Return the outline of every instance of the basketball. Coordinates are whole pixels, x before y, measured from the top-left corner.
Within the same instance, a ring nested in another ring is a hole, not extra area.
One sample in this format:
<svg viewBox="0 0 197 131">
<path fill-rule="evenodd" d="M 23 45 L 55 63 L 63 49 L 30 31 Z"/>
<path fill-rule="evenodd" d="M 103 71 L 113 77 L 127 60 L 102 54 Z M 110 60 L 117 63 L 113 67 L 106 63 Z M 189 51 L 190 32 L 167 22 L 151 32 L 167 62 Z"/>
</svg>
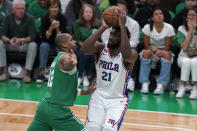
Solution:
<svg viewBox="0 0 197 131">
<path fill-rule="evenodd" d="M 114 27 L 119 26 L 119 17 L 120 11 L 119 7 L 115 6 L 113 6 L 107 9 L 103 12 L 103 18 L 105 22 L 108 26 Z"/>
</svg>

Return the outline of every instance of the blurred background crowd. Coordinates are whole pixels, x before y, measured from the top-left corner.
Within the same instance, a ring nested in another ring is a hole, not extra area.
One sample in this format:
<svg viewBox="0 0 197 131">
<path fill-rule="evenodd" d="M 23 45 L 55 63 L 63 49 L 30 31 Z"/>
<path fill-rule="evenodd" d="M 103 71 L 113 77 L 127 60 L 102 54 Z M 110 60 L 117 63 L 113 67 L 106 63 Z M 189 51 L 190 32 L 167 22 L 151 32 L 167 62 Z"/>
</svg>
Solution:
<svg viewBox="0 0 197 131">
<path fill-rule="evenodd" d="M 40 84 L 48 79 L 49 66 L 59 50 L 55 47 L 54 40 L 58 33 L 68 33 L 72 35 L 77 45 L 76 52 L 78 60 L 78 85 L 89 86 L 92 80 L 95 76 L 95 63 L 94 56 L 89 55 L 85 55 L 80 51 L 80 47 L 84 44 L 84 41 L 98 29 L 101 25 L 102 14 L 104 10 L 113 6 L 117 6 L 125 10 L 127 16 L 125 25 L 128 29 L 130 33 L 130 46 L 139 53 L 139 58 L 136 62 L 133 69 L 129 72 L 129 76 L 127 84 L 129 90 L 132 91 L 136 88 L 140 88 L 142 93 L 148 93 L 153 91 L 154 94 L 162 94 L 168 90 L 177 90 L 176 97 L 181 99 L 189 89 L 189 99 L 197 99 L 197 11 L 197 0 L 121 0 L 0 0 L 0 81 L 4 81 L 10 78 L 21 78 L 24 82 L 29 83 L 34 80 Z M 111 28 L 109 28 L 101 36 L 100 41 L 107 44 Z"/>
</svg>

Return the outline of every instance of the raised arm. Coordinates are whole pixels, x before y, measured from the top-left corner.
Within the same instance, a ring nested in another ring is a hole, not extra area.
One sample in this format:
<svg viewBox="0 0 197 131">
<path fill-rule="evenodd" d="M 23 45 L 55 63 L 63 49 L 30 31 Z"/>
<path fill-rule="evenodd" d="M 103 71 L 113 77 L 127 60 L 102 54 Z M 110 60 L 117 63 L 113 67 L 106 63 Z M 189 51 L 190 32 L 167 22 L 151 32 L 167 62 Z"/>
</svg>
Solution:
<svg viewBox="0 0 197 131">
<path fill-rule="evenodd" d="M 104 20 L 102 20 L 102 26 L 92 35 L 86 40 L 80 50 L 85 54 L 95 54 L 99 52 L 100 50 L 104 48 L 104 44 L 98 41 L 96 41 L 100 38 L 101 34 L 109 27 L 105 24 Z"/>
<path fill-rule="evenodd" d="M 183 50 L 186 51 L 187 51 L 190 44 L 190 42 L 193 36 L 193 33 L 196 32 L 196 28 L 197 24 L 196 26 L 196 21 L 188 20 L 188 24 L 187 22 L 188 26 L 188 30 L 187 35 L 185 39 L 182 43 L 180 43 Z M 196 40 L 194 36 L 195 47 L 196 45 Z"/>
<path fill-rule="evenodd" d="M 124 64 L 125 62 L 125 66 L 129 71 L 133 66 L 134 65 L 136 58 L 137 60 L 138 55 L 136 51 L 135 50 L 131 48 L 128 37 L 125 25 L 126 21 L 126 16 L 123 10 L 122 9 L 119 17 L 119 24 L 121 32 L 121 52 L 123 56 Z"/>
</svg>

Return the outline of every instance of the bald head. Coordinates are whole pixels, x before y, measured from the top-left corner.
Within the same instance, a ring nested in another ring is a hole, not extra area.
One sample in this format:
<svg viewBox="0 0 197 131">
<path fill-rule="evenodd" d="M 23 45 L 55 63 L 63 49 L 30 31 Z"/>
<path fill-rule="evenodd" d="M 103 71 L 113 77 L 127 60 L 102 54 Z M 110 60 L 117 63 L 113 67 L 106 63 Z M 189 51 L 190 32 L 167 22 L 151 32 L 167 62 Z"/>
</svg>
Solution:
<svg viewBox="0 0 197 131">
<path fill-rule="evenodd" d="M 61 50 L 61 46 L 62 44 L 67 42 L 67 38 L 66 37 L 67 33 L 60 33 L 62 34 L 58 34 L 55 39 L 55 43 L 59 50 L 60 48 Z"/>
<path fill-rule="evenodd" d="M 62 34 L 58 34 L 55 39 L 55 43 L 57 47 L 59 50 L 67 52 L 68 51 L 71 49 L 75 50 L 76 46 L 76 41 L 74 40 L 73 39 L 71 35 L 67 33 L 60 33 Z"/>
</svg>

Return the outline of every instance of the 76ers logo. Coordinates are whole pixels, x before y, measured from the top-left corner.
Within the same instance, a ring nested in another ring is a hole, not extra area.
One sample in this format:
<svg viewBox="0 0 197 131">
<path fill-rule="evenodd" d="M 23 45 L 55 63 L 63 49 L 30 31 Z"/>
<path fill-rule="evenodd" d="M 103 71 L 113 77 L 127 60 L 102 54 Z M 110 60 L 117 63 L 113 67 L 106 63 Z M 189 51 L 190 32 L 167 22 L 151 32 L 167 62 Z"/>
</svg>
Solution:
<svg viewBox="0 0 197 131">
<path fill-rule="evenodd" d="M 115 120 L 111 119 L 109 119 L 108 122 L 109 123 L 113 125 L 115 124 Z"/>
</svg>

